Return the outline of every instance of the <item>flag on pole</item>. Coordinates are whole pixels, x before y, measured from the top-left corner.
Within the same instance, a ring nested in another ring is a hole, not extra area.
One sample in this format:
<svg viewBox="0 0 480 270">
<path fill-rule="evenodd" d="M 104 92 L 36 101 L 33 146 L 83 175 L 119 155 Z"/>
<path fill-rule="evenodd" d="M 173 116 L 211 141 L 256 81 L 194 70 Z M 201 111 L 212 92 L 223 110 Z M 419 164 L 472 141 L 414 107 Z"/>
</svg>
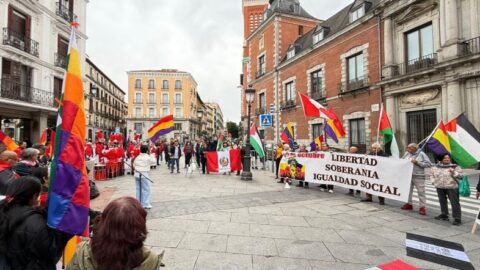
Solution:
<svg viewBox="0 0 480 270">
<path fill-rule="evenodd" d="M 159 137 L 167 134 L 174 130 L 174 126 L 173 115 L 169 115 L 162 118 L 153 126 L 148 130 L 148 135 L 149 139 L 151 142 L 155 142 Z"/>
<path fill-rule="evenodd" d="M 467 118 L 464 114 L 462 114 L 448 122 L 445 127 L 447 132 L 451 149 L 451 155 L 454 160 L 462 167 L 469 167 L 474 165 L 480 161 L 480 133 Z"/>
<path fill-rule="evenodd" d="M 282 133 L 281 136 L 282 141 L 290 146 L 290 148 L 293 148 L 294 139 L 294 135 L 292 123 L 290 122 L 289 121 L 286 127 Z"/>
<path fill-rule="evenodd" d="M 90 199 L 88 178 L 86 170 L 84 148 L 85 140 L 86 120 L 84 108 L 84 97 L 80 58 L 80 54 L 77 48 L 75 26 L 73 22 L 69 43 L 67 62 L 67 69 L 64 77 L 64 81 L 58 114 L 53 159 L 51 166 L 50 186 L 48 200 L 48 214 L 47 223 L 49 227 L 74 235 L 85 235 L 88 231 L 88 219 Z"/>
<path fill-rule="evenodd" d="M 250 143 L 257 153 L 260 158 L 262 158 L 266 155 L 265 154 L 261 140 L 256 127 L 255 123 L 252 123 L 252 125 L 250 129 Z"/>
<path fill-rule="evenodd" d="M 321 148 L 322 143 L 323 145 L 324 140 L 324 136 L 322 135 L 318 136 L 320 137 L 315 138 L 313 142 L 310 145 L 310 151 L 319 151 Z"/>
<path fill-rule="evenodd" d="M 0 129 L 0 142 L 2 142 L 7 148 L 7 150 L 11 151 L 15 151 L 19 146 L 8 136 L 2 131 Z"/>
<path fill-rule="evenodd" d="M 392 156 L 396 158 L 400 158 L 400 151 L 392 128 L 388 117 L 384 109 L 383 104 L 382 104 L 380 112 L 379 123 L 379 129 L 378 131 L 383 137 L 385 153 Z"/>
<path fill-rule="evenodd" d="M 437 125 L 437 128 L 433 131 L 432 135 L 426 142 L 426 144 L 429 148 L 433 152 L 438 155 L 450 154 L 451 152 L 451 148 L 449 139 L 447 131 L 443 121 L 439 121 L 441 122 Z"/>
<path fill-rule="evenodd" d="M 298 92 L 299 95 L 301 100 L 304 111 L 305 117 L 325 118 L 325 119 L 329 118 L 328 113 L 326 108 L 319 103 L 313 99 L 312 99 L 305 95 Z"/>
<path fill-rule="evenodd" d="M 42 133 L 39 139 L 38 144 L 40 144 L 45 145 L 47 141 L 47 133 L 49 129 L 47 128 L 45 128 Z"/>
</svg>

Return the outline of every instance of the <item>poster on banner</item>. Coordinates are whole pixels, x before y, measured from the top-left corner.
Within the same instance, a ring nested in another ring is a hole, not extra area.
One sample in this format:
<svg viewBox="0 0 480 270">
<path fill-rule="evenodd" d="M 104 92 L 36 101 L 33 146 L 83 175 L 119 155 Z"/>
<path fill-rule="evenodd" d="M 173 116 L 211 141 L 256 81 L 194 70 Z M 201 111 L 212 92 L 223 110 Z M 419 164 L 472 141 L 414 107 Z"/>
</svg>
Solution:
<svg viewBox="0 0 480 270">
<path fill-rule="evenodd" d="M 280 176 L 298 180 L 304 180 L 311 183 L 320 184 L 334 185 L 350 189 L 359 190 L 374 195 L 405 202 L 408 200 L 411 182 L 413 166 L 411 161 L 377 156 L 373 156 L 358 154 L 337 153 L 329 152 L 314 152 L 312 153 L 288 153 L 283 156 L 280 166 Z"/>
</svg>

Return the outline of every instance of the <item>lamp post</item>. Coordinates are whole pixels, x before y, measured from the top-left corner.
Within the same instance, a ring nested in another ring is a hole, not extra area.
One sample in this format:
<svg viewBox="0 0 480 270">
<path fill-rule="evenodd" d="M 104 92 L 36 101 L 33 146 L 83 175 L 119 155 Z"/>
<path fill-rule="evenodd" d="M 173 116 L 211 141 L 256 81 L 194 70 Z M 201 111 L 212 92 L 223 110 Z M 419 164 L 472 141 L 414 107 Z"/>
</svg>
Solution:
<svg viewBox="0 0 480 270">
<path fill-rule="evenodd" d="M 247 181 L 251 181 L 252 179 L 252 175 L 250 165 L 251 167 L 251 159 L 250 148 L 251 150 L 250 141 L 250 133 L 249 131 L 251 123 L 251 107 L 254 100 L 255 94 L 255 89 L 254 89 L 250 87 L 245 90 L 246 96 L 246 100 L 248 105 L 247 136 L 247 140 L 245 144 L 245 151 L 243 171 L 242 170 L 241 180 Z"/>
<path fill-rule="evenodd" d="M 90 114 L 89 119 L 91 122 L 92 112 L 94 107 L 92 103 L 93 102 L 92 99 L 95 95 L 96 96 L 98 89 L 96 86 L 92 85 L 91 84 L 90 92 L 88 95 L 88 96 L 90 99 L 91 108 L 92 110 L 89 110 L 89 114 Z M 92 143 L 95 143 L 95 121 L 92 121 L 92 134 L 93 138 Z"/>
</svg>

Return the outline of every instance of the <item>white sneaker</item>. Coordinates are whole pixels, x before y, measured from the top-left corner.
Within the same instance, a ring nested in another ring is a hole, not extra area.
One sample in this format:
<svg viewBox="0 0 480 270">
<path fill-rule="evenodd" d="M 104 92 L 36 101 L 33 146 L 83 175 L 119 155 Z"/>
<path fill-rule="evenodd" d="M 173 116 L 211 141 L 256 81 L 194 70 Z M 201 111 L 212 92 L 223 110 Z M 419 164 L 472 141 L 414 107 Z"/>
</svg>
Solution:
<svg viewBox="0 0 480 270">
<path fill-rule="evenodd" d="M 332 190 L 328 190 L 329 193 L 333 194 L 335 192 Z"/>
<path fill-rule="evenodd" d="M 326 190 L 324 188 L 320 188 L 320 191 L 324 192 Z"/>
</svg>

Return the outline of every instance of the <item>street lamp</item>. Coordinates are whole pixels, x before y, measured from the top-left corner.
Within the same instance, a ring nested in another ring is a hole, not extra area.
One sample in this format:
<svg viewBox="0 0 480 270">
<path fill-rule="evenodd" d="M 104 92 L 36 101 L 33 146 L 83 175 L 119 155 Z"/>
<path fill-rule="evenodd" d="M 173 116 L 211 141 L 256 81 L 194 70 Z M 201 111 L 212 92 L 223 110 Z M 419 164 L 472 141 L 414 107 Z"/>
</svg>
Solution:
<svg viewBox="0 0 480 270">
<path fill-rule="evenodd" d="M 90 90 L 90 94 L 88 95 L 90 98 L 90 103 L 94 102 L 92 100 L 92 99 L 95 95 L 96 96 L 98 89 L 95 85 L 91 85 Z M 92 124 L 92 134 L 93 138 L 92 142 L 95 143 L 95 121 L 93 121 Z M 89 120 L 91 121 L 92 112 L 93 111 L 89 110 L 89 115 L 90 113 Z M 93 110 L 94 107 L 92 103 L 90 107 Z"/>
<path fill-rule="evenodd" d="M 249 131 L 251 119 L 251 106 L 254 100 L 255 94 L 255 89 L 251 88 L 251 86 L 245 90 L 246 96 L 246 101 L 248 105 L 248 110 L 247 131 L 247 140 L 245 146 L 244 166 L 241 177 L 241 180 L 250 181 L 252 180 L 252 174 L 250 168 L 251 164 L 251 159 L 250 148 L 251 150 L 250 141 L 250 133 Z"/>
</svg>

